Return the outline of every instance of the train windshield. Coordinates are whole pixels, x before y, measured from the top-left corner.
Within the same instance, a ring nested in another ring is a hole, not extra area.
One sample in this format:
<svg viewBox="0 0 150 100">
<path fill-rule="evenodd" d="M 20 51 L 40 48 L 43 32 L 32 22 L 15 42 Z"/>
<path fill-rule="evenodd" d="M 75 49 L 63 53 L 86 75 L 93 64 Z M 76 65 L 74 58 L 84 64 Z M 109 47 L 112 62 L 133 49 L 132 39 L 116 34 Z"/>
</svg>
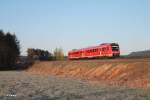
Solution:
<svg viewBox="0 0 150 100">
<path fill-rule="evenodd" d="M 112 51 L 119 51 L 119 45 L 117 44 L 112 44 Z"/>
</svg>

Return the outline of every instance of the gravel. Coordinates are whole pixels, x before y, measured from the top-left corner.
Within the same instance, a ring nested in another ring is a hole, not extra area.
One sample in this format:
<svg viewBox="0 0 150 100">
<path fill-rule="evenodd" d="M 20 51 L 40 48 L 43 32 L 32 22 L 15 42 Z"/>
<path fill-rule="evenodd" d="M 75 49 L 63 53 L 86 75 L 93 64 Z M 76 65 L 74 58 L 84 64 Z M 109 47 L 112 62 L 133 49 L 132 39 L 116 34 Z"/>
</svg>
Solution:
<svg viewBox="0 0 150 100">
<path fill-rule="evenodd" d="M 150 89 L 134 89 L 123 87 L 116 87 L 106 86 L 98 84 L 92 84 L 87 81 L 70 78 L 59 77 L 47 75 L 47 76 L 42 75 L 30 74 L 26 72 L 22 71 L 1 71 L 0 74 L 0 100 L 150 100 Z"/>
</svg>

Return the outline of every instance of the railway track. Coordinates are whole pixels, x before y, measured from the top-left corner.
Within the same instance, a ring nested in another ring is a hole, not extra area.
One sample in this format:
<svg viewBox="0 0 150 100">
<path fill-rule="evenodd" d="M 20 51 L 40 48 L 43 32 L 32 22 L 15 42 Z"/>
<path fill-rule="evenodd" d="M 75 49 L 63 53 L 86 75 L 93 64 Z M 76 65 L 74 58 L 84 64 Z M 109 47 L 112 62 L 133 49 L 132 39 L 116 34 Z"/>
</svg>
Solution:
<svg viewBox="0 0 150 100">
<path fill-rule="evenodd" d="M 110 59 L 106 58 L 108 59 L 105 58 L 103 59 L 78 59 L 74 60 L 76 59 L 72 60 L 65 60 L 67 61 L 71 61 L 78 62 L 82 61 L 83 62 L 150 62 L 150 58 L 116 58 L 112 59 L 108 58 Z"/>
</svg>

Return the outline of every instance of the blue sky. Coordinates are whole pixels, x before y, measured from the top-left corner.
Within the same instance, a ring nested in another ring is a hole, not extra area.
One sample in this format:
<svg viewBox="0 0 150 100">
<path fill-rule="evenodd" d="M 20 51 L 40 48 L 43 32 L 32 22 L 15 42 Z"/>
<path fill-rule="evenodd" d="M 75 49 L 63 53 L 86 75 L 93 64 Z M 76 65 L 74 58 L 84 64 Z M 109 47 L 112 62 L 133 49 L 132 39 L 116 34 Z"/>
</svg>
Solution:
<svg viewBox="0 0 150 100">
<path fill-rule="evenodd" d="M 150 0 L 0 0 L 0 29 L 2 29 L 6 32 L 9 31 L 16 34 L 21 44 L 21 50 L 23 55 L 26 54 L 26 50 L 31 47 L 36 48 L 46 49 L 52 52 L 56 47 L 60 47 L 64 49 L 65 53 L 71 49 L 80 48 L 90 46 L 97 45 L 101 43 L 112 42 L 118 42 L 120 45 L 122 55 L 123 54 L 127 54 L 133 51 L 146 50 L 150 49 L 150 5 Z"/>
</svg>

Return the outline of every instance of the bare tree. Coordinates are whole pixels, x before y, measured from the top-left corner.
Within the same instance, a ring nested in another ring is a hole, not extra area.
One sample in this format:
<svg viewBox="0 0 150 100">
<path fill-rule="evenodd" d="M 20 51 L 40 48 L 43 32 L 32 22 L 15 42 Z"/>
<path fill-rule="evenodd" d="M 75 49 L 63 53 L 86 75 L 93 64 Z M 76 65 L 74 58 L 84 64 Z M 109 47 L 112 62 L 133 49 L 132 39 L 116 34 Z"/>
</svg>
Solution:
<svg viewBox="0 0 150 100">
<path fill-rule="evenodd" d="M 64 53 L 62 48 L 56 48 L 54 51 L 54 56 L 55 60 L 64 60 Z"/>
</svg>

